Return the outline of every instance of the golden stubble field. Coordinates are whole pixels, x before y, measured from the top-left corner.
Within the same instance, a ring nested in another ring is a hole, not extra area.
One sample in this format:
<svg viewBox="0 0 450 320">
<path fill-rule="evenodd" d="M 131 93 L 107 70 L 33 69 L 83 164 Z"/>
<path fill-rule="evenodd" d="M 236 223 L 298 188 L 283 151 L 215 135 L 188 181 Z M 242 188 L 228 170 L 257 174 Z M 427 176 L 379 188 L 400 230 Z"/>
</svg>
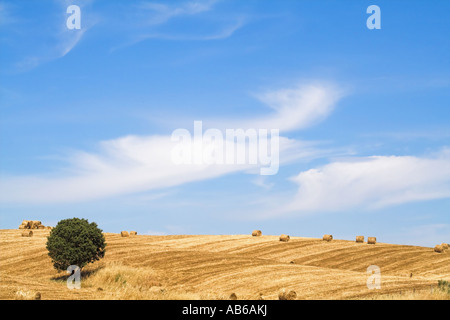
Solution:
<svg viewBox="0 0 450 320">
<path fill-rule="evenodd" d="M 45 247 L 49 230 L 33 230 L 34 236 L 29 238 L 21 237 L 21 230 L 0 230 L 0 299 L 33 299 L 38 291 L 43 299 L 228 299 L 233 292 L 240 299 L 278 299 L 279 292 L 293 290 L 297 292 L 297 299 L 449 299 L 449 295 L 437 289 L 438 280 L 450 280 L 450 250 L 436 254 L 432 248 L 380 243 L 373 245 L 344 240 L 335 240 L 328 242 L 313 238 L 291 237 L 290 242 L 280 242 L 278 236 L 253 237 L 249 235 L 190 235 L 156 236 L 140 235 L 122 238 L 119 234 L 105 233 L 107 249 L 105 258 L 83 269 L 82 274 L 81 289 L 68 289 L 66 285 L 67 274 L 54 269 Z M 369 265 L 377 265 L 381 270 L 381 289 L 368 290 L 366 283 L 368 276 L 366 270 Z"/>
</svg>

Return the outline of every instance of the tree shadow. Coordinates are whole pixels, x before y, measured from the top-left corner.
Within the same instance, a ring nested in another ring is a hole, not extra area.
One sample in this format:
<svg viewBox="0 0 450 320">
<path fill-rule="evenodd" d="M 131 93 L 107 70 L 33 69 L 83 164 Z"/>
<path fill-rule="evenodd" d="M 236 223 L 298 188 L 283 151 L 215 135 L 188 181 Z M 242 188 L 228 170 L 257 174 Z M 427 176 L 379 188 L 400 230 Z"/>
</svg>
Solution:
<svg viewBox="0 0 450 320">
<path fill-rule="evenodd" d="M 95 274 L 100 270 L 104 268 L 104 265 L 99 265 L 95 267 L 89 266 L 88 266 L 83 269 L 81 269 L 81 278 L 84 279 L 89 278 L 90 276 Z M 57 281 L 66 282 L 69 277 L 74 274 L 74 270 L 70 275 L 67 271 L 59 271 L 58 274 L 62 273 L 61 275 L 57 275 L 50 278 L 50 280 L 55 281 Z"/>
</svg>

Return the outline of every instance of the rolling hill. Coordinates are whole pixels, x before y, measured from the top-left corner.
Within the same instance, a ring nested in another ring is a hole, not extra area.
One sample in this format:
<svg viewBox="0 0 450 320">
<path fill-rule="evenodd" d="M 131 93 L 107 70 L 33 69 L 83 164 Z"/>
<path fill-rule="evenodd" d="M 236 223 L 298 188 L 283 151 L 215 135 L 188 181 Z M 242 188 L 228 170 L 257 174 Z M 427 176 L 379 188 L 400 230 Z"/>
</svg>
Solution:
<svg viewBox="0 0 450 320">
<path fill-rule="evenodd" d="M 234 292 L 239 299 L 278 299 L 278 294 L 283 290 L 295 290 L 299 299 L 393 299 L 425 298 L 449 299 L 449 295 L 437 290 L 438 280 L 450 280 L 450 250 L 437 254 L 432 248 L 381 243 L 373 245 L 344 240 L 335 240 L 328 242 L 313 238 L 291 237 L 290 242 L 280 242 L 276 236 L 253 237 L 249 235 L 188 235 L 156 236 L 140 235 L 122 238 L 119 234 L 105 233 L 107 248 L 105 259 L 82 269 L 82 289 L 69 290 L 66 285 L 67 274 L 54 270 L 45 246 L 49 230 L 34 230 L 34 237 L 21 237 L 21 230 L 0 230 L 0 299 L 33 299 L 38 291 L 43 299 L 226 299 Z M 381 289 L 368 290 L 366 283 L 368 276 L 366 269 L 371 265 L 377 265 L 381 271 Z"/>
</svg>

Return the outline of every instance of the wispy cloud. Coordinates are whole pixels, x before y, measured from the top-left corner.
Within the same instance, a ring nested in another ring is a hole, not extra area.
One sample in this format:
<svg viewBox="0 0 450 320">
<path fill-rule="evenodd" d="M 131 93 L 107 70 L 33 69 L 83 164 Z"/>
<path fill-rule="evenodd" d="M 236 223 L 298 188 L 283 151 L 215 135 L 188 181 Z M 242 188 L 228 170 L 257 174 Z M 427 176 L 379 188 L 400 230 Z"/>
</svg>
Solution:
<svg viewBox="0 0 450 320">
<path fill-rule="evenodd" d="M 41 203 L 85 201 L 89 200 L 171 187 L 194 181 L 216 178 L 230 173 L 243 171 L 248 172 L 258 172 L 259 164 L 174 164 L 172 155 L 176 142 L 172 141 L 170 135 L 136 136 L 131 135 L 112 140 L 101 142 L 99 150 L 95 152 L 80 151 L 70 155 L 67 167 L 62 171 L 44 175 L 23 176 L 19 177 L 9 176 L 2 177 L 0 185 L 0 202 L 13 203 Z M 307 143 L 280 136 L 280 163 L 290 162 L 294 159 L 307 158 L 322 153 Z M 323 110 L 322 102 L 328 106 L 329 100 L 324 97 L 324 93 L 316 88 L 299 89 L 304 95 L 309 96 L 306 92 L 311 89 L 314 97 L 316 93 L 321 97 L 314 100 L 314 107 Z M 271 126 L 267 121 L 263 123 L 275 129 L 280 125 L 279 117 L 274 117 L 275 121 Z M 306 114 L 296 111 L 301 105 L 297 106 L 292 117 L 302 117 Z M 280 105 L 280 112 L 287 118 L 286 110 Z M 316 117 L 307 116 L 308 121 L 314 121 Z M 252 145 L 244 143 L 244 147 L 251 149 Z M 206 140 L 203 150 L 210 146 Z M 302 119 L 301 123 L 305 126 L 307 120 Z M 203 157 L 204 151 L 200 150 L 199 156 Z M 309 103 L 309 99 L 297 103 Z M 310 109 L 311 105 L 305 105 L 304 108 Z M 231 122 L 229 128 L 235 128 Z M 254 124 L 259 122 L 249 121 Z M 319 112 L 322 118 L 323 113 Z"/>
<path fill-rule="evenodd" d="M 234 33 L 245 25 L 246 19 L 242 16 L 230 15 L 222 14 L 220 19 L 212 19 L 204 14 L 214 11 L 214 7 L 220 1 L 216 0 L 188 1 L 172 4 L 148 2 L 143 2 L 133 7 L 128 13 L 129 19 L 125 19 L 122 23 L 127 25 L 127 30 L 133 30 L 127 34 L 127 39 L 121 44 L 112 48 L 111 52 L 121 48 L 128 47 L 150 39 L 161 39 L 171 41 L 208 41 L 225 39 L 232 36 Z M 196 20 L 189 20 L 188 29 L 196 26 L 201 21 L 203 22 L 208 21 L 208 30 L 216 30 L 204 32 L 205 27 L 199 28 L 203 31 L 197 31 L 190 30 L 183 33 L 175 32 L 160 28 L 169 26 L 172 20 L 184 18 L 188 18 L 200 15 L 203 19 L 196 17 Z"/>
<path fill-rule="evenodd" d="M 163 39 L 171 41 L 207 41 L 224 39 L 230 37 L 238 30 L 243 27 L 246 21 L 243 16 L 226 15 L 217 20 L 207 16 L 190 21 L 185 25 L 189 28 L 181 28 L 186 33 L 179 33 L 171 30 L 170 26 L 172 21 L 178 19 L 196 17 L 214 10 L 217 0 L 187 1 L 172 3 L 161 3 L 142 1 L 136 4 L 125 6 L 111 3 L 111 8 L 117 9 L 103 12 L 96 12 L 92 6 L 93 0 L 73 1 L 57 1 L 58 12 L 55 19 L 52 12 L 44 12 L 53 18 L 45 20 L 45 28 L 33 29 L 33 38 L 39 39 L 30 51 L 28 46 L 26 53 L 18 55 L 15 67 L 19 72 L 25 72 L 35 68 L 40 65 L 65 57 L 80 44 L 87 32 L 95 25 L 101 22 L 109 31 L 114 30 L 116 45 L 110 51 L 114 51 L 120 48 L 128 47 L 149 39 Z M 66 12 L 68 6 L 74 4 L 80 6 L 82 26 L 80 30 L 73 29 L 69 30 L 66 25 L 66 21 L 69 16 Z M 0 8 L 0 24 L 10 24 L 16 19 L 12 13 L 11 5 L 1 3 Z M 24 29 L 20 33 L 20 39 L 12 35 L 5 35 L 9 42 L 19 41 L 23 43 L 28 43 L 29 32 L 25 32 L 25 28 L 29 28 L 28 23 L 21 23 L 18 27 Z M 206 32 L 202 23 L 206 23 L 207 27 Z M 35 19 L 28 17 L 29 21 Z"/>
<path fill-rule="evenodd" d="M 3 176 L 0 185 L 0 202 L 27 203 L 69 202 L 84 201 L 132 193 L 171 187 L 194 181 L 216 178 L 226 174 L 242 171 L 246 171 L 259 166 L 251 164 L 173 164 L 172 153 L 176 143 L 172 141 L 170 136 L 128 136 L 117 139 L 102 142 L 100 151 L 96 153 L 79 152 L 71 155 L 69 164 L 65 171 L 44 175 L 16 177 Z M 280 152 L 285 152 L 294 146 L 289 139 L 281 137 L 280 142 Z"/>
<path fill-rule="evenodd" d="M 22 72 L 30 70 L 37 67 L 42 64 L 61 58 L 65 56 L 74 49 L 81 40 L 84 34 L 88 29 L 87 27 L 79 30 L 70 30 L 66 29 L 61 30 L 61 33 L 55 36 L 56 40 L 56 44 L 54 46 L 45 48 L 40 54 L 36 55 L 28 56 L 16 64 L 17 69 Z"/>
<path fill-rule="evenodd" d="M 26 53 L 25 57 L 19 60 L 15 65 L 18 71 L 25 72 L 35 68 L 41 65 L 64 57 L 70 53 L 81 41 L 88 30 L 92 28 L 97 22 L 93 14 L 87 15 L 84 9 L 94 1 L 86 0 L 77 3 L 81 10 L 81 29 L 68 29 L 66 23 L 69 16 L 66 12 L 68 6 L 72 4 L 72 1 L 58 1 L 57 3 L 61 13 L 58 19 L 51 20 L 50 24 L 52 32 L 48 33 L 46 28 L 35 30 L 35 36 L 42 39 L 37 47 L 35 47 L 32 54 Z"/>
<path fill-rule="evenodd" d="M 175 34 L 159 33 L 155 33 L 145 34 L 137 37 L 131 42 L 127 45 L 135 44 L 148 39 L 160 39 L 176 41 L 201 41 L 216 40 L 225 39 L 231 36 L 244 25 L 244 18 L 238 18 L 235 22 L 227 26 L 224 26 L 223 29 L 211 34 L 196 35 L 190 34 Z"/>
<path fill-rule="evenodd" d="M 210 0 L 206 1 L 193 1 L 185 2 L 179 5 L 171 5 L 159 3 L 151 2 L 142 2 L 136 7 L 140 10 L 140 14 L 146 14 L 146 24 L 151 25 L 155 25 L 162 24 L 167 22 L 171 19 L 176 17 L 194 15 L 205 12 L 210 11 L 214 5 L 214 4 L 218 2 L 217 0 Z"/>
<path fill-rule="evenodd" d="M 282 132 L 305 129 L 318 123 L 328 117 L 335 108 L 338 102 L 346 93 L 343 89 L 339 88 L 333 84 L 329 83 L 315 82 L 311 84 L 301 84 L 290 88 L 270 91 L 260 94 L 255 95 L 263 104 L 271 108 L 272 112 L 261 117 L 257 117 L 250 119 L 229 119 L 219 122 L 210 121 L 216 127 L 221 127 L 225 123 L 234 127 L 245 128 L 267 128 L 265 129 L 277 128 Z"/>
</svg>

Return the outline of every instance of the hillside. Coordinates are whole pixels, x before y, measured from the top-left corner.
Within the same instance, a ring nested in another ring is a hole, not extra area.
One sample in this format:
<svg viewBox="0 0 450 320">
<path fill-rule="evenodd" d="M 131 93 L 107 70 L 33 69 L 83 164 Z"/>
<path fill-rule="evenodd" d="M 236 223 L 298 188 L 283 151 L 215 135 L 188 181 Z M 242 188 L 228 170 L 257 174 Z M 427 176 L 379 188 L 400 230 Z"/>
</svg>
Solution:
<svg viewBox="0 0 450 320">
<path fill-rule="evenodd" d="M 118 234 L 106 233 L 107 251 L 103 260 L 85 268 L 82 274 L 82 289 L 70 291 L 66 286 L 67 274 L 54 270 L 45 246 L 49 230 L 35 230 L 32 238 L 21 237 L 21 230 L 0 230 L 0 299 L 30 299 L 39 291 L 44 299 L 227 299 L 233 291 L 239 299 L 277 299 L 281 289 L 297 291 L 297 299 L 344 299 L 407 298 L 439 294 L 437 280 L 450 280 L 450 254 L 448 249 L 443 253 L 435 253 L 432 248 L 378 243 L 374 245 L 360 244 L 353 241 L 335 240 L 326 243 L 320 239 L 293 237 L 287 243 L 278 241 L 278 236 L 253 237 L 249 235 L 197 235 L 151 236 L 141 235 L 123 238 Z M 367 275 L 366 270 L 369 265 L 378 265 L 381 270 L 381 290 L 369 290 L 366 285 Z M 448 294 L 436 297 L 448 299 Z"/>
</svg>

